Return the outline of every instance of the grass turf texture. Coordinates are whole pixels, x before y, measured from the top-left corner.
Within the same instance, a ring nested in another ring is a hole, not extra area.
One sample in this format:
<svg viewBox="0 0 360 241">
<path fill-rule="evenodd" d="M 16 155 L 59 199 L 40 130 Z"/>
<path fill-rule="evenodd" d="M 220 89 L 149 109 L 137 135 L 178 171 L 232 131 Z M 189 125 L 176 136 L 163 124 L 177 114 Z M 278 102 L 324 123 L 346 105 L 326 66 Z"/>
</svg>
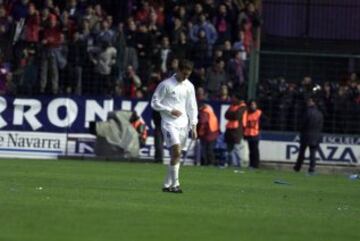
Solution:
<svg viewBox="0 0 360 241">
<path fill-rule="evenodd" d="M 138 164 L 109 162 L 34 160 L 0 160 L 0 241 L 116 241 L 143 241 L 147 240 L 196 241 L 267 240 L 286 241 L 307 240 L 326 241 L 339 240 L 343 241 L 360 240 L 360 181 L 350 181 L 345 176 L 323 175 L 308 177 L 301 173 L 284 172 L 260 170 L 235 173 L 233 169 L 222 170 L 213 168 L 185 167 L 180 170 L 184 194 L 161 193 L 160 189 L 166 167 L 155 164 Z M 276 179 L 287 180 L 291 185 L 273 184 Z"/>
</svg>

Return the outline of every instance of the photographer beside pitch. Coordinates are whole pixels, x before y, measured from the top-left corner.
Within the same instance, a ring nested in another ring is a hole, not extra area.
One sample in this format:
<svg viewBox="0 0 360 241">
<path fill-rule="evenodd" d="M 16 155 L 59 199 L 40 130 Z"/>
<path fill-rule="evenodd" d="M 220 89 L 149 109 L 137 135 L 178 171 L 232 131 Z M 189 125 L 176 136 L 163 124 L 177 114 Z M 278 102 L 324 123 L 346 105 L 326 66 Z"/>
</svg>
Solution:
<svg viewBox="0 0 360 241">
<path fill-rule="evenodd" d="M 198 121 L 198 109 L 195 94 L 195 90 L 193 84 L 188 80 L 193 68 L 193 63 L 187 60 L 181 60 L 179 64 L 179 68 L 173 76 L 164 80 L 159 84 L 154 93 L 151 102 L 151 107 L 155 110 L 160 112 L 161 118 L 161 127 L 165 141 L 170 151 L 171 158 L 167 173 L 162 190 L 165 192 L 182 193 L 179 181 L 179 173 L 181 153 L 182 150 L 185 146 L 187 137 L 190 129 L 191 131 L 191 138 L 196 140 L 197 136 L 196 128 Z"/>
</svg>

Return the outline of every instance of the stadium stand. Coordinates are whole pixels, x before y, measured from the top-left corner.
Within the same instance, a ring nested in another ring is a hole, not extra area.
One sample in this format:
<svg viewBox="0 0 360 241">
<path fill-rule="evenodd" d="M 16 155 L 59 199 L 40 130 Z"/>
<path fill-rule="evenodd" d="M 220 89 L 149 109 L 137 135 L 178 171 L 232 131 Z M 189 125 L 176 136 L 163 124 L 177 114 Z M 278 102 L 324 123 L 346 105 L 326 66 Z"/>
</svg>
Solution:
<svg viewBox="0 0 360 241">
<path fill-rule="evenodd" d="M 70 0 L 66 1 L 48 0 L 1 0 L 0 5 L 0 91 L 1 95 L 30 96 L 39 94 L 56 95 L 94 95 L 121 96 L 127 98 L 149 98 L 159 80 L 174 73 L 179 59 L 185 57 L 193 60 L 196 66 L 192 79 L 203 100 L 230 100 L 226 96 L 237 90 L 246 98 L 249 79 L 249 57 L 259 37 L 258 31 L 264 20 L 264 42 L 269 40 L 277 34 L 283 37 L 287 32 L 288 26 L 280 33 L 272 33 L 272 27 L 276 22 L 268 12 L 261 18 L 260 13 L 264 6 L 271 12 L 274 7 L 282 11 L 286 6 L 267 1 L 231 0 L 218 1 L 214 0 L 191 1 L 187 0 L 134 0 L 122 1 Z M 345 67 L 334 68 L 332 64 L 340 65 L 352 58 L 335 59 L 331 62 L 323 58 L 314 62 L 315 56 L 306 56 L 300 60 L 297 55 L 260 52 L 260 80 L 257 93 L 260 104 L 272 121 L 265 124 L 264 129 L 297 131 L 297 117 L 301 112 L 303 98 L 317 84 L 321 86 L 318 93 L 321 105 L 327 117 L 325 129 L 329 133 L 360 133 L 360 81 L 355 68 L 351 74 L 344 74 Z M 307 64 L 313 66 L 323 62 L 323 69 L 339 71 L 335 74 L 331 73 L 324 74 L 302 67 Z M 318 37 L 315 33 L 309 32 L 309 37 Z M 321 37 L 325 36 L 329 33 L 323 31 Z"/>
</svg>

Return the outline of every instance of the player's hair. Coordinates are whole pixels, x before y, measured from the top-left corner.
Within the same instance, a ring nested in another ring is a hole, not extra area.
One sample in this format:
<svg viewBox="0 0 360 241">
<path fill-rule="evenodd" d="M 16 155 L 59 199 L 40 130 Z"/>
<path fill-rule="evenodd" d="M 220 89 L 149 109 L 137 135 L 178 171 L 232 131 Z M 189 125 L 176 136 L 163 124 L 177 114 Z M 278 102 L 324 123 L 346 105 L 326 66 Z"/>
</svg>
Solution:
<svg viewBox="0 0 360 241">
<path fill-rule="evenodd" d="M 181 59 L 179 62 L 179 70 L 192 70 L 194 65 L 193 62 L 192 62 L 189 60 L 185 59 Z"/>
</svg>

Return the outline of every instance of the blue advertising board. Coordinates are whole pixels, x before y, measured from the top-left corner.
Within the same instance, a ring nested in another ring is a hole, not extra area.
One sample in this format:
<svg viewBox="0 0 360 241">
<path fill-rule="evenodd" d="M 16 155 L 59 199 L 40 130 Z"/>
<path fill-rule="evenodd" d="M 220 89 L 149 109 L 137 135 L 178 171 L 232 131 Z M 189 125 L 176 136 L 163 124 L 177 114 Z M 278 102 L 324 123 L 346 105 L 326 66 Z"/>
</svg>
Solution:
<svg viewBox="0 0 360 241">
<path fill-rule="evenodd" d="M 151 137 L 154 126 L 152 120 L 152 110 L 148 100 L 130 100 L 119 98 L 69 96 L 63 97 L 45 97 L 19 98 L 4 96 L 0 98 L 0 155 L 18 156 L 23 152 L 44 155 L 48 154 L 52 157 L 59 154 L 94 155 L 95 136 L 89 135 L 89 122 L 94 121 L 105 121 L 109 112 L 116 110 L 134 110 L 139 114 L 146 124 Z M 321 161 L 333 163 L 360 163 L 360 137 L 345 135 L 324 135 L 317 156 Z M 298 151 L 298 145 L 299 137 L 297 133 L 269 132 L 264 131 L 261 135 L 260 150 L 263 161 L 295 161 Z M 219 119 L 221 132 L 225 130 L 226 121 L 224 115 L 230 103 L 213 102 L 209 102 Z M 140 152 L 140 157 L 151 158 L 154 154 L 154 150 L 152 136 Z"/>
</svg>

